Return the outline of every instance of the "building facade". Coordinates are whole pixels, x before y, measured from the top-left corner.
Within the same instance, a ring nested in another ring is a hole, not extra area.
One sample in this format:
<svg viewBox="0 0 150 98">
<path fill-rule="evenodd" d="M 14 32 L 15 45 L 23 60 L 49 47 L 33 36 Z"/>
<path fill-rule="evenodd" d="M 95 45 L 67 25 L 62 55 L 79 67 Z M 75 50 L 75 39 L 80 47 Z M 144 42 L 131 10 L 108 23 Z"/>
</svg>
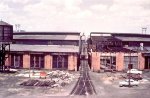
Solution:
<svg viewBox="0 0 150 98">
<path fill-rule="evenodd" d="M 14 32 L 13 35 L 13 41 L 11 45 L 10 46 L 10 55 L 8 59 L 7 58 L 5 66 L 10 66 L 13 68 L 17 68 L 36 69 L 53 69 L 72 70 L 77 70 L 79 50 L 80 32 Z"/>
<path fill-rule="evenodd" d="M 141 34 L 137 34 L 119 33 L 111 33 L 97 32 L 93 32 L 90 34 L 90 38 L 88 40 L 89 61 L 90 63 L 91 68 L 93 71 L 108 70 L 114 70 L 121 71 L 126 70 L 130 67 L 131 68 L 135 68 L 140 70 L 149 69 L 150 69 L 150 35 Z M 129 66 L 130 65 L 132 66 Z"/>
</svg>

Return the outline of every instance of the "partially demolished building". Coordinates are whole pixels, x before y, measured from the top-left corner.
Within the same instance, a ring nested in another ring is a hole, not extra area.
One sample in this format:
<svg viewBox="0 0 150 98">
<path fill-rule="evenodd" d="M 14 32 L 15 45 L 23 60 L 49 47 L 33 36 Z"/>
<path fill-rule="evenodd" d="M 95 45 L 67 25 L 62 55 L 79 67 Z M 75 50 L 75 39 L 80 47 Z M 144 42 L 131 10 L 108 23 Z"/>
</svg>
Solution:
<svg viewBox="0 0 150 98">
<path fill-rule="evenodd" d="M 93 32 L 90 34 L 90 38 L 88 40 L 88 48 L 91 66 L 91 69 L 94 71 L 98 71 L 103 69 L 106 70 L 113 70 L 122 71 L 128 69 L 129 66 L 127 65 L 132 65 L 130 67 L 142 70 L 146 69 L 150 69 L 150 35 L 146 34 L 138 34 L 120 33 L 115 33 L 97 32 Z"/>
</svg>

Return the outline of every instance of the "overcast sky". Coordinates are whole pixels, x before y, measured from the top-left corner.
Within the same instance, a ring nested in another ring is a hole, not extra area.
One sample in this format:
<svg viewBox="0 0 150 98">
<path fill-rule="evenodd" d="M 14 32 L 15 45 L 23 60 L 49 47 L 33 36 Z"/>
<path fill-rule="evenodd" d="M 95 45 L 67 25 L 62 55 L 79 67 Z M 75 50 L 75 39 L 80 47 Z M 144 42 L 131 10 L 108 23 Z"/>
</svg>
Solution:
<svg viewBox="0 0 150 98">
<path fill-rule="evenodd" d="M 147 27 L 147 33 L 149 33 L 150 29 L 150 0 L 1 0 L 0 3 L 0 19 L 9 23 L 13 25 L 17 24 L 21 24 L 21 29 L 28 31 L 79 31 L 87 33 L 92 32 L 111 32 L 132 33 L 141 33 L 142 31 L 141 27 Z"/>
</svg>

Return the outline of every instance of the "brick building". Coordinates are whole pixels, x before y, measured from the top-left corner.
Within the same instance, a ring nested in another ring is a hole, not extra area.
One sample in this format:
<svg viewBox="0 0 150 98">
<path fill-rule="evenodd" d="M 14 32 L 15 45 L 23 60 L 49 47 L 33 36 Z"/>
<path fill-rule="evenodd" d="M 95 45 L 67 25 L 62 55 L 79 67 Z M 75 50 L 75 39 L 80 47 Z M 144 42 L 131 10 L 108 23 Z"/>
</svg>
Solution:
<svg viewBox="0 0 150 98">
<path fill-rule="evenodd" d="M 13 35 L 13 42 L 10 46 L 10 55 L 8 59 L 7 58 L 5 66 L 10 66 L 14 68 L 18 68 L 43 69 L 50 69 L 77 70 L 78 56 L 79 52 L 79 48 L 80 32 L 14 32 Z"/>
<path fill-rule="evenodd" d="M 128 65 L 131 64 L 132 66 L 130 67 L 135 68 L 142 70 L 146 69 L 150 69 L 150 35 L 146 34 L 138 34 L 120 33 L 109 33 L 97 32 L 93 32 L 90 34 L 90 38 L 88 40 L 89 62 L 90 60 L 91 69 L 94 71 L 99 71 L 103 69 L 106 70 L 114 70 L 121 71 L 126 70 L 128 69 Z"/>
</svg>

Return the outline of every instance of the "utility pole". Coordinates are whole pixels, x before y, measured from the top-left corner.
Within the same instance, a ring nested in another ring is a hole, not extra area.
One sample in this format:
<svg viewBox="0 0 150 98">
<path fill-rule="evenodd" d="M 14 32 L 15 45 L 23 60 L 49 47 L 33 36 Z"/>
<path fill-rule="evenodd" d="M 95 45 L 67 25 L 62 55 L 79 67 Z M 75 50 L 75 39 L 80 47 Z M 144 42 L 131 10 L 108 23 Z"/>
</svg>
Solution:
<svg viewBox="0 0 150 98">
<path fill-rule="evenodd" d="M 128 72 L 129 78 L 129 87 L 131 87 L 131 81 L 130 83 L 131 77 L 131 73 L 130 72 L 132 67 L 131 60 L 131 51 L 130 49 L 130 54 L 128 67 L 129 73 Z"/>
</svg>

